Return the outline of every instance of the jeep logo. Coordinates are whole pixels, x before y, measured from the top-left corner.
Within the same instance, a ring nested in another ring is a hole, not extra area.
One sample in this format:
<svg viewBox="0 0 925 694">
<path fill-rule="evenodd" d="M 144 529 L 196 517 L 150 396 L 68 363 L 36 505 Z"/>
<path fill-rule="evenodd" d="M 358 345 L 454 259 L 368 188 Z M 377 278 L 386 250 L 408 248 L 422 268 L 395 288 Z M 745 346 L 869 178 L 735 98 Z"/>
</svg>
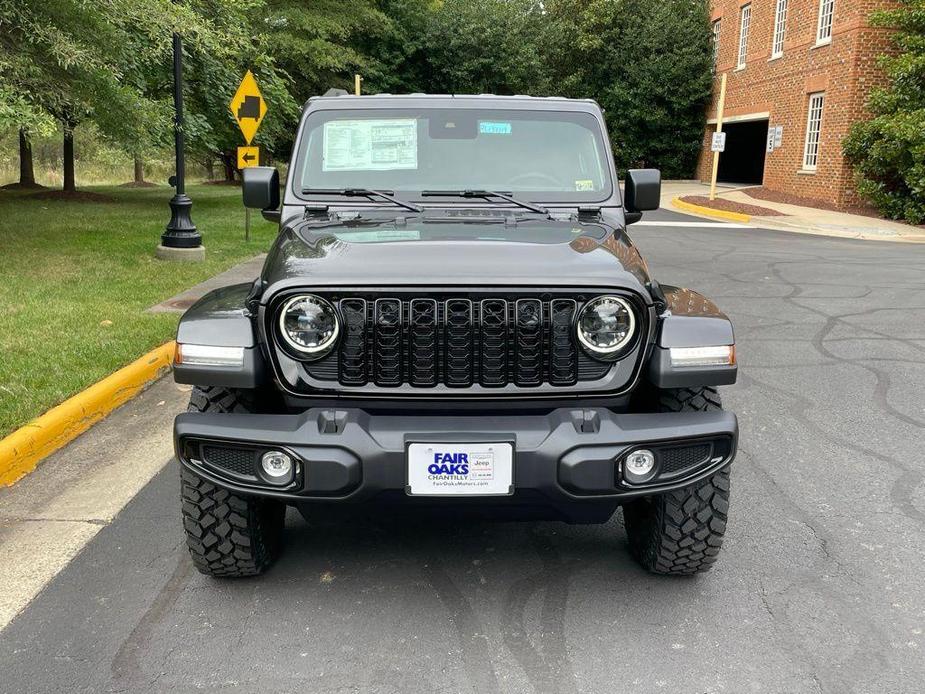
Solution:
<svg viewBox="0 0 925 694">
<path fill-rule="evenodd" d="M 428 472 L 432 475 L 469 475 L 468 455 L 465 453 L 448 453 L 436 452 L 434 455 L 434 462 L 428 468 Z"/>
</svg>

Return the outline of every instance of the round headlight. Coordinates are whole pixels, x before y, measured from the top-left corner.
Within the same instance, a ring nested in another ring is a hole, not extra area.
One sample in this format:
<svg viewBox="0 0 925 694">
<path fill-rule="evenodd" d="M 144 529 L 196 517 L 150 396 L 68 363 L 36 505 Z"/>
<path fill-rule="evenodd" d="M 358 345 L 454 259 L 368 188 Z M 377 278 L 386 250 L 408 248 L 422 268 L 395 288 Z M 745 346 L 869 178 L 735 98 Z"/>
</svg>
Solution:
<svg viewBox="0 0 925 694">
<path fill-rule="evenodd" d="M 635 331 L 635 314 L 627 301 L 617 296 L 600 296 L 587 303 L 579 315 L 577 327 L 577 335 L 580 342 L 592 355 L 601 358 L 612 357 L 621 351 L 633 338 Z"/>
<path fill-rule="evenodd" d="M 279 314 L 280 335 L 291 348 L 308 357 L 319 358 L 328 352 L 334 345 L 338 335 L 339 327 L 336 313 L 330 303 L 320 297 L 312 295 L 301 295 L 292 298 L 285 303 Z"/>
</svg>

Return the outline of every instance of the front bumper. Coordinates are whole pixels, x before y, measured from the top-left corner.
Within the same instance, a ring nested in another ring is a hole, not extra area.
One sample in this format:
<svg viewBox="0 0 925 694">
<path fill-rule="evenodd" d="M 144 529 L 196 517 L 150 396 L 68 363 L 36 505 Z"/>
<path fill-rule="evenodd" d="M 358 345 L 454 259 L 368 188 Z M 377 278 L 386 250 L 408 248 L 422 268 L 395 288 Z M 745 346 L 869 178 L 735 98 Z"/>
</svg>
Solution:
<svg viewBox="0 0 925 694">
<path fill-rule="evenodd" d="M 648 414 L 616 414 L 604 408 L 560 408 L 544 414 L 494 416 L 490 414 L 471 416 L 381 415 L 358 409 L 311 409 L 299 415 L 184 413 L 175 419 L 175 447 L 180 463 L 218 485 L 241 493 L 273 497 L 292 503 L 315 501 L 338 502 L 366 502 L 382 494 L 404 495 L 407 481 L 407 445 L 413 442 L 471 442 L 510 441 L 514 447 L 513 476 L 515 495 L 526 493 L 559 507 L 591 502 L 620 502 L 685 486 L 710 475 L 729 464 L 735 455 L 738 429 L 735 414 L 722 411 Z M 656 452 L 658 473 L 646 484 L 631 484 L 622 477 L 621 460 L 628 452 L 641 446 Z M 269 450 L 284 450 L 298 461 L 296 475 L 282 486 L 271 484 L 259 469 L 260 455 Z M 502 504 L 511 497 L 491 497 L 491 503 Z M 442 497 L 436 502 L 452 501 L 453 497 Z"/>
</svg>

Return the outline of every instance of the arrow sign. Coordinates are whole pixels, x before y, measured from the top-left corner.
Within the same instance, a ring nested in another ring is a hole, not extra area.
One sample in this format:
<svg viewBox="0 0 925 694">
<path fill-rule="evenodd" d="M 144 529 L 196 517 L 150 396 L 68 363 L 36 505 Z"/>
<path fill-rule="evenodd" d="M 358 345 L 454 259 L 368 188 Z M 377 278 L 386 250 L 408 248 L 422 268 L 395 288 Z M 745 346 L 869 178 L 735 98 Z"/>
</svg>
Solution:
<svg viewBox="0 0 925 694">
<path fill-rule="evenodd" d="M 259 165 L 259 147 L 253 146 L 242 146 L 237 148 L 237 157 L 238 169 L 243 169 L 245 168 Z"/>
<path fill-rule="evenodd" d="M 267 106 L 258 87 L 252 73 L 248 70 L 241 82 L 235 94 L 230 103 L 230 109 L 243 134 L 248 146 L 253 139 L 267 111 Z"/>
</svg>

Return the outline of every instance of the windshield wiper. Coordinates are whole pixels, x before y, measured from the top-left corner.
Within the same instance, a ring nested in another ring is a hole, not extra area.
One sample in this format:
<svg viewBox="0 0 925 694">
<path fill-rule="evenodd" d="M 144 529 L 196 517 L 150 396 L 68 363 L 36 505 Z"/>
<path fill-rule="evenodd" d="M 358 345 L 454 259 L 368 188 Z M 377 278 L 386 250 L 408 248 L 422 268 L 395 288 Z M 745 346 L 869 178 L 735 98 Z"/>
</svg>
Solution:
<svg viewBox="0 0 925 694">
<path fill-rule="evenodd" d="M 416 212 L 422 212 L 423 208 L 415 204 L 403 201 L 395 197 L 391 191 L 385 191 L 361 188 L 326 189 L 310 188 L 301 189 L 303 194 L 320 195 L 340 195 L 350 197 L 364 197 L 369 198 L 378 197 L 409 210 Z"/>
<path fill-rule="evenodd" d="M 502 199 L 521 207 L 545 215 L 549 215 L 549 211 L 543 207 L 517 198 L 507 193 L 495 191 L 466 189 L 464 190 L 428 190 L 422 191 L 421 195 L 427 197 L 448 196 L 452 197 L 473 198 L 490 198 L 494 197 Z"/>
</svg>

